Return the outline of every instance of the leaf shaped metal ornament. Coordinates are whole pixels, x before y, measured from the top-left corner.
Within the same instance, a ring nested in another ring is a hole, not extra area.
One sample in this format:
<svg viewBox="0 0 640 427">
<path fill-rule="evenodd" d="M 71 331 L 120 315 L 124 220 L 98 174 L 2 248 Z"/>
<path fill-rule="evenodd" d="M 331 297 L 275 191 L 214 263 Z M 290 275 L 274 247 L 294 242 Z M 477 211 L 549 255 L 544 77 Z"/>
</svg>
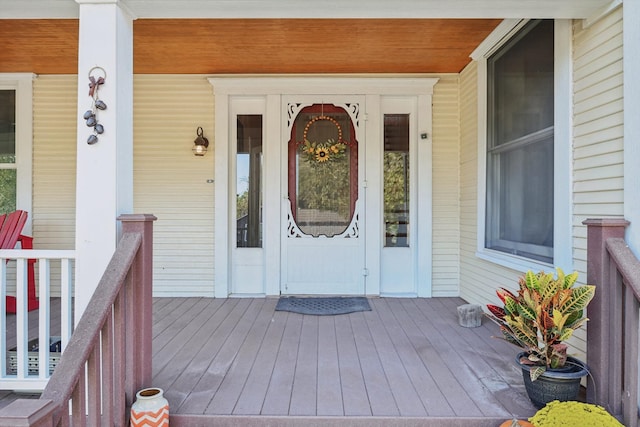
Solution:
<svg viewBox="0 0 640 427">
<path fill-rule="evenodd" d="M 107 106 L 102 100 L 98 99 L 95 103 L 95 107 L 100 110 L 106 110 Z"/>
</svg>

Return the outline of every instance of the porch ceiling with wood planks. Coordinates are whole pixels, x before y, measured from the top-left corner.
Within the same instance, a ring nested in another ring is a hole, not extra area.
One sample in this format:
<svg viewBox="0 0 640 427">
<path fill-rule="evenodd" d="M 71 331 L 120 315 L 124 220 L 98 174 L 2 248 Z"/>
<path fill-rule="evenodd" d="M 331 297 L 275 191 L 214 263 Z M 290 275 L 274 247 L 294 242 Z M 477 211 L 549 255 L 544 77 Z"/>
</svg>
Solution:
<svg viewBox="0 0 640 427">
<path fill-rule="evenodd" d="M 621 4 L 621 0 L 397 0 L 325 0 L 318 2 L 291 0 L 113 0 L 134 18 L 134 73 L 198 74 L 377 73 L 458 73 L 470 62 L 469 55 L 503 18 L 595 19 L 606 11 Z M 76 74 L 77 68 L 79 3 L 94 3 L 86 0 L 32 0 L 26 1 L 0 0 L 0 72 L 32 72 L 38 74 Z"/>
<path fill-rule="evenodd" d="M 385 73 L 459 73 L 470 61 L 469 55 L 488 34 L 499 24 L 500 20 L 462 19 L 175 19 L 169 20 L 143 19 L 134 21 L 134 74 L 236 74 Z M 0 20 L 0 72 L 32 72 L 38 74 L 77 74 L 78 20 Z"/>
</svg>

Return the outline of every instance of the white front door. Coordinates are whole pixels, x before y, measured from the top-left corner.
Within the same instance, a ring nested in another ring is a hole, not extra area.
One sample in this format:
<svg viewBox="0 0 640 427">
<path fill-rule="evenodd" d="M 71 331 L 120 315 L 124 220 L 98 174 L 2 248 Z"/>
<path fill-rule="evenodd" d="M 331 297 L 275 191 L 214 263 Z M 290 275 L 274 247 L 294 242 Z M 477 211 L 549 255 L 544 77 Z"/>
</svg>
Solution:
<svg viewBox="0 0 640 427">
<path fill-rule="evenodd" d="M 291 294 L 340 295 L 431 296 L 431 166 L 432 135 L 431 98 L 436 79 L 427 78 L 355 77 L 222 77 L 210 79 L 215 93 L 215 297 Z"/>
<path fill-rule="evenodd" d="M 363 234 L 366 208 L 362 188 L 365 152 L 364 111 L 364 97 L 325 96 L 319 97 L 300 96 L 283 97 L 284 117 L 286 123 L 283 138 L 286 143 L 283 186 L 282 261 L 281 294 L 337 294 L 342 295 L 365 294 L 365 240 Z"/>
</svg>

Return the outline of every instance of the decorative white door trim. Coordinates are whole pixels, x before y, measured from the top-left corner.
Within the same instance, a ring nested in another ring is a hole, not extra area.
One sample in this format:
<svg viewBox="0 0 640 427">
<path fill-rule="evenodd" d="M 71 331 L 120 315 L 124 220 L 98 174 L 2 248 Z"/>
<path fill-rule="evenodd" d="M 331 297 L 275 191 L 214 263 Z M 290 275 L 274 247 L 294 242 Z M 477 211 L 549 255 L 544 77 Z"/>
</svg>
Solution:
<svg viewBox="0 0 640 427">
<path fill-rule="evenodd" d="M 228 297 L 233 291 L 231 280 L 231 256 L 232 244 L 230 211 L 235 205 L 229 186 L 231 154 L 230 149 L 230 117 L 229 102 L 234 97 L 264 97 L 266 104 L 264 154 L 264 254 L 264 294 L 279 295 L 281 276 L 281 244 L 282 220 L 285 216 L 285 202 L 282 189 L 286 183 L 282 165 L 286 149 L 281 139 L 286 123 L 283 119 L 282 99 L 283 95 L 315 95 L 323 103 L 322 95 L 351 94 L 364 96 L 367 109 L 363 116 L 365 133 L 369 141 L 382 139 L 381 110 L 381 98 L 417 97 L 417 152 L 419 167 L 417 174 L 420 198 L 417 203 L 420 221 L 414 228 L 417 239 L 415 271 L 417 296 L 431 296 L 432 221 L 431 206 L 431 186 L 432 164 L 431 146 L 432 124 L 431 100 L 434 86 L 439 79 L 423 75 L 361 76 L 274 76 L 264 77 L 236 76 L 213 76 L 208 79 L 213 88 L 215 104 L 215 135 L 214 139 L 215 171 L 215 297 Z M 382 213 L 366 212 L 367 218 L 364 228 L 358 231 L 366 235 L 366 294 L 380 295 L 380 268 L 382 240 Z M 359 197 L 365 205 L 372 203 L 381 207 L 381 149 L 378 142 L 378 148 L 369 147 L 361 154 L 366 167 L 363 173 L 362 192 Z"/>
<path fill-rule="evenodd" d="M 361 95 L 343 95 L 337 94 L 307 95 L 283 95 L 282 100 L 286 123 L 281 139 L 286 148 L 283 152 L 283 177 L 282 194 L 287 200 L 287 206 L 283 213 L 281 256 L 281 294 L 362 295 L 366 294 L 365 259 L 365 238 L 359 231 L 365 222 L 366 208 L 363 202 L 364 196 L 364 176 L 362 168 L 366 139 L 364 126 L 366 113 L 365 97 Z M 305 146 L 303 142 L 307 137 L 306 131 L 319 120 L 329 120 L 339 129 L 338 136 L 332 134 L 338 129 L 329 125 L 329 133 L 350 148 L 339 160 L 330 159 L 327 163 L 317 161 L 315 156 L 308 157 L 300 151 Z M 313 209 L 305 208 L 297 203 L 306 196 L 319 203 Z M 344 213 L 340 214 L 339 204 L 348 209 L 351 217 L 346 225 Z M 326 222 L 327 215 L 338 221 L 329 226 Z M 304 182 L 315 182 L 304 192 Z M 306 225 L 302 227 L 296 223 L 296 216 Z M 315 199 L 314 194 L 325 194 L 323 198 Z M 331 181 L 319 177 L 331 176 Z M 336 171 L 349 172 L 346 176 Z M 326 194 L 333 195 L 326 199 Z"/>
</svg>

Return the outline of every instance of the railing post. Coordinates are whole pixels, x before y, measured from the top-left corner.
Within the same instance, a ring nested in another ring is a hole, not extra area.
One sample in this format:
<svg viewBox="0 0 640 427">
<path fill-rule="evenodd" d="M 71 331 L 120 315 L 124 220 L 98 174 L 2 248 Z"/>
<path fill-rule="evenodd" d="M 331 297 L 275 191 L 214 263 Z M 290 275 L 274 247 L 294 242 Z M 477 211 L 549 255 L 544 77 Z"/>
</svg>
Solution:
<svg viewBox="0 0 640 427">
<path fill-rule="evenodd" d="M 140 248 L 132 269 L 132 281 L 133 289 L 127 294 L 132 296 L 131 306 L 128 302 L 126 311 L 132 315 L 131 323 L 125 327 L 131 328 L 132 338 L 129 342 L 135 348 L 127 348 L 127 363 L 132 362 L 133 371 L 127 370 L 127 374 L 131 374 L 132 378 L 127 378 L 131 395 L 127 397 L 127 406 L 131 405 L 135 391 L 149 386 L 152 378 L 152 319 L 153 277 L 152 260 L 153 238 L 153 222 L 158 219 L 153 215 L 147 214 L 122 214 L 117 219 L 122 222 L 122 234 L 133 233 L 141 233 L 142 239 Z"/>
<path fill-rule="evenodd" d="M 587 282 L 596 286 L 595 296 L 587 308 L 587 316 L 589 320 L 587 327 L 587 363 L 590 368 L 595 387 L 587 387 L 587 401 L 599 404 L 610 410 L 616 406 L 616 402 L 610 402 L 608 398 L 612 379 L 610 373 L 611 363 L 615 363 L 611 356 L 611 351 L 616 351 L 610 346 L 611 330 L 614 324 L 613 314 L 618 312 L 612 300 L 616 290 L 611 288 L 609 272 L 609 255 L 606 249 L 606 241 L 610 238 L 624 238 L 625 229 L 630 223 L 622 218 L 614 218 L 612 219 L 588 219 L 582 222 L 587 226 Z"/>
</svg>

